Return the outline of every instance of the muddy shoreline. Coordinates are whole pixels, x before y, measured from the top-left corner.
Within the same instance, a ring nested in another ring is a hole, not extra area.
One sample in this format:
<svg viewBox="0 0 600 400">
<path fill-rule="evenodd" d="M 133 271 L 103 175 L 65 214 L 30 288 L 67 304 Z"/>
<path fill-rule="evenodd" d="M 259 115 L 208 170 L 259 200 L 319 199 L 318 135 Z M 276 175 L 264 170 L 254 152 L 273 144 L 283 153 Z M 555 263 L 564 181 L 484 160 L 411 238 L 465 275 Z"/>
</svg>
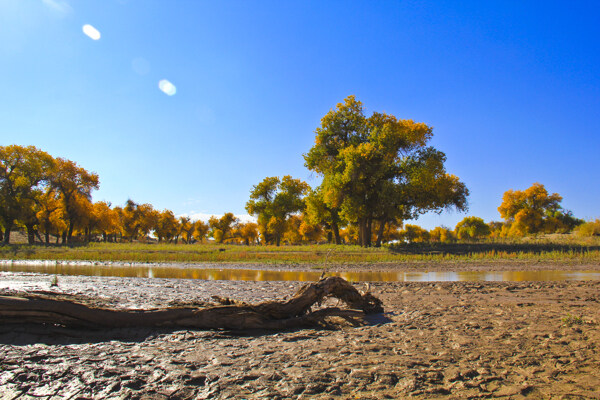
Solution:
<svg viewBox="0 0 600 400">
<path fill-rule="evenodd" d="M 234 398 L 258 399 L 313 398 L 331 399 L 360 398 L 596 398 L 600 398 L 600 338 L 598 319 L 600 312 L 600 281 L 573 282 L 409 282 L 371 283 L 371 291 L 383 300 L 389 322 L 335 331 L 305 330 L 281 332 L 172 331 L 129 329 L 87 332 L 51 327 L 17 325 L 0 327 L 0 399 L 50 399 L 151 398 L 155 399 Z M 175 302 L 209 301 L 213 294 L 251 302 L 284 298 L 293 294 L 303 283 L 297 282 L 215 281 L 139 278 L 59 276 L 57 288 L 51 286 L 52 275 L 1 272 L 0 292 L 4 294 L 44 290 L 96 297 L 116 307 L 152 308 Z M 365 283 L 356 283 L 357 288 L 365 289 Z"/>
</svg>

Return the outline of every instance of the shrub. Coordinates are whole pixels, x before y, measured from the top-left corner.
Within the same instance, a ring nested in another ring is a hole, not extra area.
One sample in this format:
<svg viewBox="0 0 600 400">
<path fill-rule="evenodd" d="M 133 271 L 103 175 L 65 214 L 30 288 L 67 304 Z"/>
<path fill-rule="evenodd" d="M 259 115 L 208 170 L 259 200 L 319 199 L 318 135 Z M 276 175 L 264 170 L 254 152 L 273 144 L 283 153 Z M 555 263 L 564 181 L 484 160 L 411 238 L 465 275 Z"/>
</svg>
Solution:
<svg viewBox="0 0 600 400">
<path fill-rule="evenodd" d="M 600 218 L 598 218 L 594 221 L 590 221 L 578 226 L 575 230 L 576 234 L 581 237 L 600 236 Z"/>
</svg>

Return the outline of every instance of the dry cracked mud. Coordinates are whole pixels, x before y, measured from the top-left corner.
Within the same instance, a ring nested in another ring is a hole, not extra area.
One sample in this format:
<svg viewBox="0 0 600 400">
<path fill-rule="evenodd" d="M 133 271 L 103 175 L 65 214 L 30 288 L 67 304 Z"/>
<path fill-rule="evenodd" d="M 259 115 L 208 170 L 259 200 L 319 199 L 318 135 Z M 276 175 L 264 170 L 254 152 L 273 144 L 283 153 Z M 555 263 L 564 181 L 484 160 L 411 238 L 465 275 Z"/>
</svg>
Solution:
<svg viewBox="0 0 600 400">
<path fill-rule="evenodd" d="M 285 332 L 167 331 L 143 329 L 129 329 L 89 332 L 52 327 L 17 325 L 0 327 L 0 399 L 293 399 L 499 398 L 510 399 L 529 398 L 600 399 L 600 339 L 598 320 L 600 313 L 600 281 L 578 282 L 467 282 L 429 283 L 407 282 L 370 284 L 372 292 L 383 300 L 388 321 L 377 315 L 370 326 L 332 331 L 310 329 Z M 0 272 L 0 293 L 42 290 L 93 296 L 114 306 L 149 308 L 175 301 L 187 302 L 206 301 L 216 295 L 254 302 L 291 296 L 300 286 L 300 282 L 245 282 L 93 277 L 59 277 L 58 287 L 50 287 L 51 275 Z"/>
</svg>

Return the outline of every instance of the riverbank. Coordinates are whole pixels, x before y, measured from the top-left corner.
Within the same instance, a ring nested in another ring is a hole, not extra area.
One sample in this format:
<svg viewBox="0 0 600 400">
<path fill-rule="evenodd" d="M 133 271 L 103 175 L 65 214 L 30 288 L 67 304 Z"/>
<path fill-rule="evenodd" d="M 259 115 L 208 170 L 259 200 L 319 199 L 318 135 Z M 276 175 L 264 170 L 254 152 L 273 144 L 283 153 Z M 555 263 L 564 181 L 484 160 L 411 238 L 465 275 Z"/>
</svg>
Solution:
<svg viewBox="0 0 600 400">
<path fill-rule="evenodd" d="M 19 244 L 0 247 L 0 259 L 27 260 L 53 260 L 101 262 L 167 263 L 259 264 L 269 268 L 279 268 L 288 265 L 298 265 L 304 268 L 321 268 L 330 266 L 355 268 L 373 265 L 403 265 L 412 264 L 420 266 L 447 264 L 471 265 L 513 263 L 536 264 L 565 264 L 569 265 L 600 264 L 600 243 L 599 239 L 581 240 L 570 236 L 566 238 L 548 240 L 524 238 L 519 241 L 463 243 L 418 243 L 376 248 L 365 248 L 349 245 L 329 245 L 249 246 L 228 244 L 118 243 L 96 243 L 67 245 L 29 245 Z"/>
<path fill-rule="evenodd" d="M 371 291 L 383 300 L 389 322 L 335 331 L 303 330 L 291 332 L 256 332 L 232 333 L 217 331 L 114 330 L 101 332 L 66 331 L 57 327 L 3 326 L 0 331 L 0 385 L 3 398 L 43 396 L 50 399 L 79 398 L 218 398 L 401 398 L 410 396 L 416 398 L 600 398 L 600 336 L 597 319 L 600 314 L 600 281 L 579 282 L 469 282 L 425 283 L 415 282 L 371 283 Z M 0 292 L 5 293 L 42 290 L 90 296 L 112 306 L 150 308 L 171 303 L 208 301 L 215 295 L 253 302 L 282 298 L 292 295 L 302 284 L 298 282 L 253 282 L 101 277 L 58 277 L 58 286 L 51 286 L 52 276 L 37 273 L 0 273 Z M 360 282 L 357 287 L 364 290 L 366 285 Z"/>
</svg>

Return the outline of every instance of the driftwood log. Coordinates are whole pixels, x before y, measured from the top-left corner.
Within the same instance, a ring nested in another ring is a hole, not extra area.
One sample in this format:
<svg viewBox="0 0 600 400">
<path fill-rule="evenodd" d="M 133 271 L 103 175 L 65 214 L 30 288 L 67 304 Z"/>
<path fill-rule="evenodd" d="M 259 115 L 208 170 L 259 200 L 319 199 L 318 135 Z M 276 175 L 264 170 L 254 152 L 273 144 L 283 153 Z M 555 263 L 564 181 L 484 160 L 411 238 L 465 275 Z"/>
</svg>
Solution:
<svg viewBox="0 0 600 400">
<path fill-rule="evenodd" d="M 340 277 L 329 277 L 312 284 L 304 285 L 291 299 L 284 301 L 269 301 L 253 305 L 224 299 L 218 299 L 221 304 L 204 307 L 185 307 L 145 310 L 113 309 L 99 307 L 47 294 L 33 294 L 14 296 L 0 296 L 0 323 L 37 323 L 58 325 L 70 327 L 99 329 L 106 328 L 141 327 L 160 327 L 239 330 L 252 329 L 278 330 L 305 327 L 323 327 L 330 328 L 345 325 L 361 325 L 365 323 L 365 315 L 383 312 L 381 301 L 369 293 L 361 293 L 349 283 Z M 322 308 L 312 312 L 313 305 L 320 305 L 323 300 L 332 296 L 344 302 L 349 308 Z"/>
</svg>

